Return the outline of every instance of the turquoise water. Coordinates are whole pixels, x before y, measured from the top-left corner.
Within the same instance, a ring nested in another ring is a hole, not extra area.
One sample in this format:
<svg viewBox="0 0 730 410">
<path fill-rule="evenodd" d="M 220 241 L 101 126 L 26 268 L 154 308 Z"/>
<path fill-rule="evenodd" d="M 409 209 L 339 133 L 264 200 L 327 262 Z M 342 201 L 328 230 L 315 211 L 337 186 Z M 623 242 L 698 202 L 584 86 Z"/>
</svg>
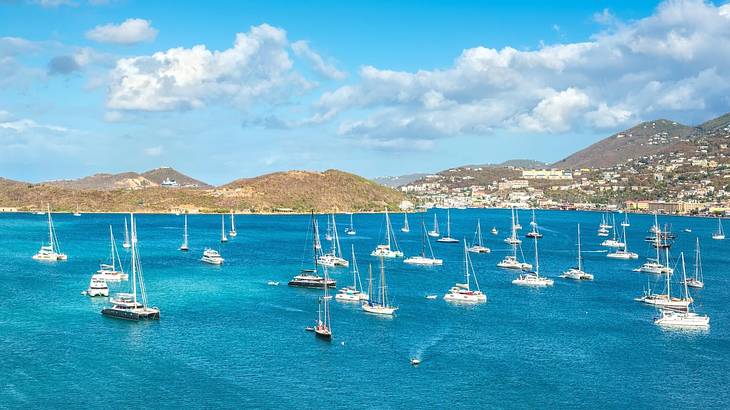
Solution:
<svg viewBox="0 0 730 410">
<path fill-rule="evenodd" d="M 376 408 L 459 407 L 540 407 L 657 408 L 662 407 L 727 408 L 730 398 L 730 311 L 726 304 L 730 296 L 728 241 L 710 241 L 716 219 L 662 217 L 660 223 L 671 223 L 679 237 L 672 251 L 693 253 L 695 235 L 701 236 L 706 288 L 696 293 L 698 311 L 711 315 L 711 330 L 699 333 L 665 332 L 651 323 L 656 311 L 633 301 L 647 283 L 648 275 L 632 272 L 652 250 L 642 241 L 653 219 L 649 216 L 631 215 L 629 246 L 643 257 L 637 261 L 611 261 L 598 252 L 601 239 L 595 235 L 600 213 L 542 211 L 537 214 L 545 236 L 540 243 L 541 273 L 555 277 L 575 262 L 575 223 L 582 223 L 585 269 L 597 276 L 594 282 L 578 283 L 557 278 L 553 289 L 526 289 L 510 284 L 516 273 L 500 270 L 494 265 L 510 250 L 502 241 L 510 224 L 508 210 L 453 210 L 451 236 L 471 238 L 479 217 L 492 254 L 471 256 L 488 303 L 472 308 L 445 304 L 440 298 L 462 275 L 462 246 L 433 243 L 436 256 L 445 259 L 444 266 L 431 268 L 405 266 L 400 259 L 385 262 L 391 294 L 400 309 L 394 319 L 366 315 L 353 305 L 332 302 L 333 342 L 320 341 L 304 330 L 316 317 L 318 291 L 285 287 L 285 283 L 301 267 L 309 216 L 237 216 L 238 237 L 220 245 L 220 216 L 190 216 L 190 253 L 177 251 L 182 235 L 182 216 L 139 215 L 138 234 L 150 303 L 161 308 L 160 322 L 136 323 L 104 318 L 99 313 L 105 302 L 81 296 L 96 265 L 108 255 L 108 224 L 113 223 L 118 240 L 123 236 L 123 215 L 53 216 L 67 262 L 41 263 L 31 259 L 47 233 L 44 215 L 0 214 L 0 364 L 0 407 L 83 407 L 122 404 L 126 407 L 372 407 Z M 377 261 L 369 256 L 383 231 L 383 215 L 354 215 L 358 236 L 340 236 L 346 250 L 354 243 L 361 271 Z M 406 256 L 420 251 L 420 215 L 411 215 L 411 234 L 397 234 Z M 219 268 L 198 261 L 205 246 L 219 247 L 227 263 Z M 344 268 L 332 273 L 341 287 L 352 278 Z M 409 357 L 419 357 L 424 361 L 418 368 L 409 365 Z M 522 212 L 521 221 L 526 233 L 530 216 Z M 532 261 L 532 245 L 526 245 L 525 254 Z M 488 233 L 493 225 L 501 231 L 497 237 Z M 439 300 L 425 300 L 428 293 L 439 294 Z M 268 279 L 282 282 L 278 287 L 267 286 Z M 446 220 L 445 210 L 437 210 L 441 222 Z M 403 216 L 392 216 L 397 229 Z M 339 216 L 341 232 L 348 218 Z M 424 215 L 427 225 L 432 221 L 431 213 Z M 693 234 L 680 232 L 690 226 Z"/>
</svg>

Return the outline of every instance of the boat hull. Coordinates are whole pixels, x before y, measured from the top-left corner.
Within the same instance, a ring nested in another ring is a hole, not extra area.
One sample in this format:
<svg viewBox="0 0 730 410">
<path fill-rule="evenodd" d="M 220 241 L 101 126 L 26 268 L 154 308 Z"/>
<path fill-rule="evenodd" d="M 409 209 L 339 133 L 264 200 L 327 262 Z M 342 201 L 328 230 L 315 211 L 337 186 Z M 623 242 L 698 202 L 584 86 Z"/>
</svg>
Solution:
<svg viewBox="0 0 730 410">
<path fill-rule="evenodd" d="M 102 315 L 112 318 L 133 321 L 160 320 L 160 314 L 158 310 L 137 311 L 117 309 L 111 308 L 106 308 L 101 311 Z"/>
</svg>

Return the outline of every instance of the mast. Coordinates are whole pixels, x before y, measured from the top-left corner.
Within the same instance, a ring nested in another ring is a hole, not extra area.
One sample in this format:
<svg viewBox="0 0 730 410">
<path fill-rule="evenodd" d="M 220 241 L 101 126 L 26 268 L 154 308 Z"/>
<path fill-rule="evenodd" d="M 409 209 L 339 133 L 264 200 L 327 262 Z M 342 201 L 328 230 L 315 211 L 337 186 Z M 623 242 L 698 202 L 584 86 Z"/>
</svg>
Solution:
<svg viewBox="0 0 730 410">
<path fill-rule="evenodd" d="M 354 290 L 358 290 L 358 284 L 359 274 L 356 261 L 354 249 L 354 244 L 351 245 L 351 250 L 353 265 L 353 286 Z M 360 283 L 360 288 L 362 291 L 362 286 Z"/>
<path fill-rule="evenodd" d="M 450 208 L 447 208 L 447 237 L 449 238 L 451 237 L 450 232 Z"/>
<path fill-rule="evenodd" d="M 368 269 L 369 273 L 369 277 L 368 282 L 369 283 L 368 290 L 368 301 L 372 306 L 373 300 L 373 284 L 372 286 L 373 281 L 372 268 L 372 264 L 369 264 L 369 268 Z"/>
<path fill-rule="evenodd" d="M 408 220 L 407 213 L 404 213 L 404 228 L 408 230 L 409 230 L 409 225 Z"/>
<path fill-rule="evenodd" d="M 439 233 L 437 217 L 437 215 L 434 211 L 434 226 L 433 231 L 437 234 Z"/>
<path fill-rule="evenodd" d="M 478 219 L 477 230 L 478 244 L 481 248 L 483 246 L 482 239 L 482 237 L 480 225 L 480 219 Z"/>
<path fill-rule="evenodd" d="M 317 222 L 314 215 L 314 211 L 311 211 L 311 220 L 313 236 L 313 266 L 315 276 L 318 276 L 317 249 L 317 245 L 319 241 L 318 228 Z M 328 285 L 325 281 L 325 287 Z"/>
<path fill-rule="evenodd" d="M 126 217 L 124 221 L 125 229 L 125 239 L 124 244 L 130 245 L 129 235 L 129 233 L 127 221 Z"/>
<path fill-rule="evenodd" d="M 624 247 L 624 252 L 628 252 L 628 239 L 626 235 L 626 227 L 624 226 L 622 226 Z"/>
<path fill-rule="evenodd" d="M 110 239 L 110 249 L 112 265 L 112 270 L 116 272 L 116 261 L 115 254 L 114 250 L 115 250 L 114 238 L 111 224 L 109 225 Z"/>
<path fill-rule="evenodd" d="M 469 275 L 468 254 L 468 252 L 466 244 L 466 240 L 464 240 L 464 263 L 466 282 L 466 290 L 470 290 Z"/>
<path fill-rule="evenodd" d="M 391 239 L 390 235 L 391 231 L 390 225 L 390 221 L 387 207 L 385 208 L 386 226 L 386 231 L 387 243 L 388 249 L 390 249 L 391 243 Z"/>
<path fill-rule="evenodd" d="M 699 238 L 697 238 L 696 241 L 695 263 L 695 279 L 700 281 L 704 280 L 700 277 L 702 276 L 701 269 L 700 249 Z"/>
<path fill-rule="evenodd" d="M 535 257 L 535 275 L 539 277 L 539 265 L 538 246 L 538 242 L 537 237 L 534 237 Z"/>
<path fill-rule="evenodd" d="M 582 266 L 581 247 L 581 242 L 580 229 L 580 225 L 579 223 L 577 228 L 578 236 L 578 270 L 581 271 L 582 271 Z"/>
<path fill-rule="evenodd" d="M 353 215 L 354 214 L 350 213 L 350 230 L 353 231 L 354 231 L 353 219 Z"/>
<path fill-rule="evenodd" d="M 56 250 L 54 239 L 53 230 L 52 220 L 51 217 L 50 206 L 51 205 L 47 204 L 48 225 L 49 233 L 49 244 L 53 252 L 57 251 Z"/>
<path fill-rule="evenodd" d="M 188 221 L 187 214 L 185 214 L 184 217 L 184 233 L 183 244 L 186 248 L 188 244 Z"/>
<path fill-rule="evenodd" d="M 236 230 L 235 225 L 234 214 L 233 210 L 230 211 L 231 227 L 231 232 L 235 232 Z"/>
<path fill-rule="evenodd" d="M 226 239 L 225 232 L 225 222 L 224 215 L 221 215 L 221 234 L 222 232 L 221 240 L 222 240 Z"/>
<path fill-rule="evenodd" d="M 680 258 L 681 256 L 682 265 L 684 289 L 684 300 L 688 300 L 690 299 L 687 281 L 686 276 L 685 266 L 685 262 L 683 252 L 682 252 Z M 688 306 L 688 313 L 689 311 L 689 304 Z"/>
<path fill-rule="evenodd" d="M 137 278 L 137 265 L 136 242 L 136 229 L 134 217 L 134 213 L 130 213 L 130 220 L 132 231 L 131 261 L 132 275 L 132 282 L 133 300 L 136 308 L 137 302 L 137 288 L 136 284 Z"/>
<path fill-rule="evenodd" d="M 511 226 L 511 234 L 512 242 L 514 242 L 516 238 L 516 233 L 515 216 L 515 212 L 514 205 L 511 209 L 511 215 L 512 219 Z"/>
<path fill-rule="evenodd" d="M 384 262 L 384 258 L 382 255 L 380 258 L 381 265 L 380 292 L 380 305 L 384 307 L 388 305 L 387 300 L 386 285 L 385 281 Z"/>
<path fill-rule="evenodd" d="M 613 229 L 612 227 L 613 235 L 613 240 L 616 241 L 617 241 L 617 231 L 616 227 L 615 216 L 612 215 L 612 221 Z"/>
<path fill-rule="evenodd" d="M 421 256 L 425 258 L 425 242 L 427 239 L 427 235 L 425 227 L 425 225 L 422 221 L 422 228 L 423 226 L 421 241 L 421 247 L 422 249 Z"/>
</svg>

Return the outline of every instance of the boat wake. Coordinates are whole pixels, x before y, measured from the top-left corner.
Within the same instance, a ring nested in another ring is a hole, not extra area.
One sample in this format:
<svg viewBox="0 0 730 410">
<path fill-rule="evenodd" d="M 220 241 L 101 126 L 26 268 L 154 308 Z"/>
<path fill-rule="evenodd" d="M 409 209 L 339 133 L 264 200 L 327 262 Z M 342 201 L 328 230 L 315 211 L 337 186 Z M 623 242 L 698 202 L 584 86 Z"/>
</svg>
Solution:
<svg viewBox="0 0 730 410">
<path fill-rule="evenodd" d="M 609 251 L 607 250 L 593 250 L 589 251 L 582 251 L 582 253 L 606 253 Z"/>
<path fill-rule="evenodd" d="M 413 349 L 410 353 L 410 359 L 416 359 L 420 362 L 422 362 L 426 356 L 426 352 L 441 342 L 445 340 L 446 332 L 447 334 L 448 329 L 447 329 L 433 336 L 425 341 L 419 346 Z"/>
<path fill-rule="evenodd" d="M 305 312 L 305 310 L 290 307 L 278 305 L 270 304 L 266 304 L 265 306 L 276 309 L 281 310 L 288 312 Z"/>
</svg>

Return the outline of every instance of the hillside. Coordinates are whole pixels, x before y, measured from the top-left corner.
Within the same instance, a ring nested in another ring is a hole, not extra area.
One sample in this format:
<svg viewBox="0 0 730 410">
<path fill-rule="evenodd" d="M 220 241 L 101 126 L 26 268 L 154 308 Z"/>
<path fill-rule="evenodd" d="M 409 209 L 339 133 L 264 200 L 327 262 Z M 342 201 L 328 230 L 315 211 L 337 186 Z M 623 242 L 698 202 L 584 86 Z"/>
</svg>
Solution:
<svg viewBox="0 0 730 410">
<path fill-rule="evenodd" d="M 191 187 L 210 188 L 211 186 L 202 181 L 190 177 L 170 167 L 161 167 L 142 173 L 141 176 L 153 182 L 158 185 L 163 184 L 161 183 L 167 179 L 176 181 L 180 186 L 187 187 Z"/>
<path fill-rule="evenodd" d="M 410 174 L 398 176 L 389 176 L 379 177 L 373 178 L 373 181 L 377 183 L 388 187 L 395 188 L 412 182 L 420 179 L 424 177 L 429 174 L 421 173 L 417 173 L 415 174 Z"/>
<path fill-rule="evenodd" d="M 180 186 L 187 187 L 197 187 L 206 188 L 210 187 L 208 184 L 185 175 L 172 168 L 167 167 L 163 167 L 152 170 L 140 174 L 136 172 L 127 172 L 115 174 L 101 173 L 73 180 L 61 180 L 44 182 L 43 184 L 71 189 L 88 190 L 142 189 L 155 187 L 159 187 L 163 181 L 167 178 L 177 181 Z"/>
<path fill-rule="evenodd" d="M 271 174 L 249 179 L 237 180 L 220 188 L 208 189 L 174 189 L 152 186 L 141 189 L 130 187 L 111 189 L 88 189 L 70 188 L 62 183 L 29 184 L 0 178 L 0 206 L 29 210 L 38 209 L 49 203 L 56 211 L 73 211 L 78 204 L 80 211 L 119 212 L 166 212 L 179 209 L 197 210 L 201 212 L 226 212 L 230 209 L 245 212 L 271 212 L 283 207 L 302 212 L 313 209 L 318 212 L 339 211 L 370 211 L 381 210 L 384 205 L 394 210 L 405 197 L 399 192 L 352 174 L 334 170 L 321 173 L 315 172 L 293 171 Z M 100 177 L 94 180 L 109 180 L 114 178 Z"/>
<path fill-rule="evenodd" d="M 661 119 L 645 122 L 626 130 L 612 135 L 553 164 L 552 167 L 563 169 L 598 168 L 604 168 L 624 163 L 629 160 L 661 152 L 671 145 L 679 142 L 699 132 L 699 128 L 687 126 L 670 120 Z"/>
</svg>

